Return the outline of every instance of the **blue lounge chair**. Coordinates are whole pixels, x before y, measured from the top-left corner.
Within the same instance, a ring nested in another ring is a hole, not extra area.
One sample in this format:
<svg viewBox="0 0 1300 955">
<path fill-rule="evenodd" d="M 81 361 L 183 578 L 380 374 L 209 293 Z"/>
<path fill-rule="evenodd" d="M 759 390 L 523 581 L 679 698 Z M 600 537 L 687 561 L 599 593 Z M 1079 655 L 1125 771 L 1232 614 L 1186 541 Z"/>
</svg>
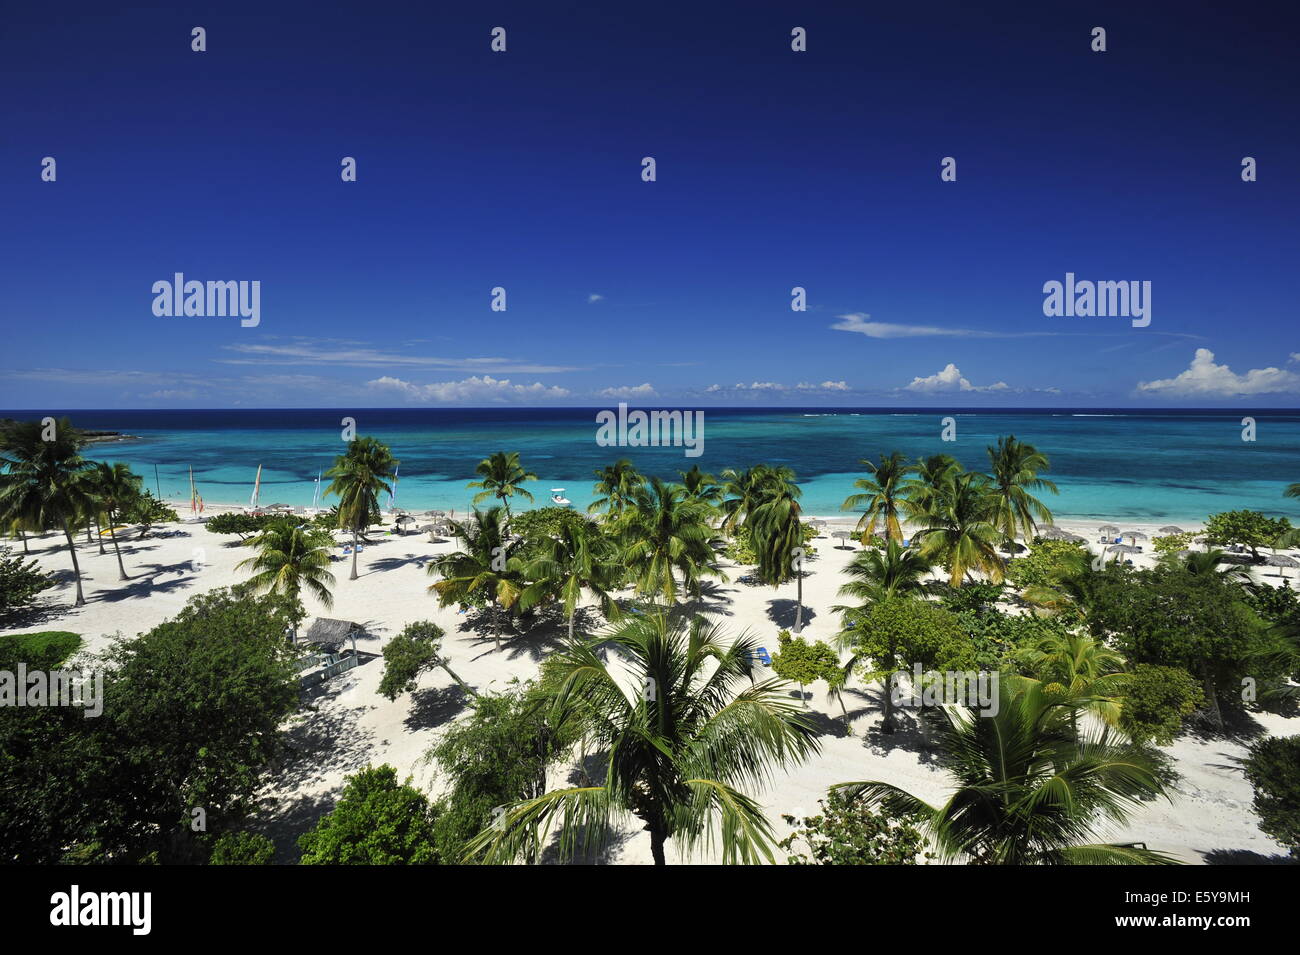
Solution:
<svg viewBox="0 0 1300 955">
<path fill-rule="evenodd" d="M 760 663 L 764 666 L 771 666 L 772 660 L 768 650 L 764 647 L 758 647 L 756 651 L 756 655 Z"/>
</svg>

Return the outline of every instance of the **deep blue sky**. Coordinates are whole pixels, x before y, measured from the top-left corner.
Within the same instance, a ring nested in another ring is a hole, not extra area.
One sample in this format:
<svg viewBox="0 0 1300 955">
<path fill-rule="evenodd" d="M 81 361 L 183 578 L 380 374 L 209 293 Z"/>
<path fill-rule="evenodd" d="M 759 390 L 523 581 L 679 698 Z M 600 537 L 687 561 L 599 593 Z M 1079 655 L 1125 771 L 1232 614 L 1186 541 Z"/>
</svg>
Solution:
<svg viewBox="0 0 1300 955">
<path fill-rule="evenodd" d="M 1300 403 L 1296 278 L 1300 271 L 1300 70 L 1293 5 L 1252 3 L 544 4 L 134 4 L 124 13 L 97 4 L 10 5 L 0 39 L 0 332 L 0 408 L 609 404 L 625 393 L 641 404 L 1293 406 Z M 235 318 L 155 318 L 151 285 L 181 270 L 190 278 L 260 280 L 261 325 L 242 329 Z M 1126 318 L 1045 318 L 1042 285 L 1070 271 L 1082 279 L 1152 281 L 1152 324 L 1134 329 Z M 359 182 L 340 182 L 341 157 L 357 157 Z M 808 29 L 809 52 L 790 52 L 791 27 Z M 508 53 L 489 51 L 491 27 L 507 28 Z M 942 156 L 957 158 L 958 182 L 939 182 Z M 1259 160 L 1259 182 L 1240 181 L 1242 156 Z M 808 288 L 809 311 L 790 311 L 792 286 Z M 57 158 L 58 182 L 40 182 L 41 157 Z M 1108 29 L 1108 53 L 1090 51 L 1092 27 Z M 207 28 L 208 52 L 190 51 L 190 29 Z M 640 159 L 657 158 L 658 182 L 641 182 Z M 508 311 L 490 311 L 489 290 L 507 288 Z"/>
</svg>

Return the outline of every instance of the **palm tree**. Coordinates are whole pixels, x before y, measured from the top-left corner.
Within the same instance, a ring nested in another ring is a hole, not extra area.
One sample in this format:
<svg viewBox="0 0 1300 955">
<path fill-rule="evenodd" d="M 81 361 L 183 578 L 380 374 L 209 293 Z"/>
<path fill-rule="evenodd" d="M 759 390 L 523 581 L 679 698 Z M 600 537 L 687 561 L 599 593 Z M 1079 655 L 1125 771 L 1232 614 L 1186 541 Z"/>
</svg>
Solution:
<svg viewBox="0 0 1300 955">
<path fill-rule="evenodd" d="M 638 592 L 662 595 L 669 604 L 676 599 L 677 588 L 675 572 L 680 572 L 683 585 L 698 595 L 700 582 L 703 576 L 725 577 L 719 569 L 712 545 L 714 533 L 708 522 L 708 506 L 686 500 L 686 490 L 680 485 L 668 483 L 655 476 L 647 485 L 637 488 L 619 523 L 619 532 L 624 544 L 623 561 L 634 577 Z"/>
<path fill-rule="evenodd" d="M 694 465 L 690 471 L 679 471 L 682 485 L 686 491 L 687 500 L 698 502 L 715 509 L 720 505 L 723 495 L 723 489 L 714 475 L 702 471 L 698 465 Z"/>
<path fill-rule="evenodd" d="M 237 564 L 237 569 L 254 571 L 249 583 L 255 592 L 283 594 L 289 598 L 295 607 L 292 618 L 294 625 L 298 625 L 306 614 L 300 596 L 305 587 L 327 609 L 334 605 L 331 590 L 336 581 L 329 569 L 330 557 L 330 544 L 324 532 L 312 530 L 289 517 L 268 523 L 260 533 L 244 542 L 244 546 L 255 547 L 259 553 Z"/>
<path fill-rule="evenodd" d="M 987 448 L 996 503 L 993 522 L 1008 541 L 1013 541 L 1019 531 L 1028 540 L 1032 538 L 1039 522 L 1050 524 L 1052 520 L 1051 512 L 1031 491 L 1045 490 L 1055 494 L 1058 489 L 1053 482 L 1039 477 L 1037 473 L 1051 469 L 1046 455 L 1038 451 L 1033 445 L 1017 441 L 1014 435 L 998 438 L 997 444 Z"/>
<path fill-rule="evenodd" d="M 666 841 L 676 839 L 685 853 L 717 843 L 724 863 L 773 861 L 774 834 L 757 801 L 744 790 L 765 784 L 774 771 L 793 767 L 820 750 L 814 729 L 786 697 L 786 682 L 774 678 L 753 682 L 753 659 L 758 646 L 746 634 L 728 642 L 718 626 L 703 619 L 658 614 L 626 620 L 606 637 L 571 644 L 549 660 L 543 684 L 553 695 L 553 719 L 573 719 L 596 744 L 608 751 L 606 778 L 599 784 L 560 789 L 509 807 L 467 846 L 467 856 L 498 864 L 522 857 L 555 823 L 561 824 L 561 852 L 570 856 L 580 844 L 597 842 L 616 813 L 637 817 L 649 832 L 654 863 L 664 866 Z"/>
<path fill-rule="evenodd" d="M 916 512 L 923 528 L 914 535 L 914 543 L 918 542 L 924 556 L 948 569 L 951 585 L 957 588 L 971 571 L 982 571 L 997 583 L 1003 576 L 1003 562 L 997 552 L 1000 532 L 993 522 L 996 515 L 996 499 L 991 495 L 987 477 L 975 471 L 950 476 L 935 495 L 926 498 L 926 504 Z"/>
<path fill-rule="evenodd" d="M 588 509 L 589 514 L 604 511 L 607 519 L 617 519 L 632 499 L 635 490 L 644 484 L 644 479 L 628 459 L 620 459 L 611 466 L 598 469 L 594 472 L 597 479 L 593 492 L 597 496 Z"/>
<path fill-rule="evenodd" d="M 875 603 L 897 598 L 921 597 L 932 589 L 932 584 L 925 579 L 931 568 L 930 561 L 914 548 L 903 548 L 896 539 L 889 538 L 884 550 L 868 549 L 858 552 L 845 571 L 852 579 L 839 588 L 838 595 L 856 598 L 861 604 L 856 607 L 836 605 L 831 610 L 842 615 L 844 627 L 835 637 L 838 650 L 852 650 Z M 842 668 L 840 681 L 831 691 L 845 710 L 841 692 L 847 685 L 861 658 L 861 654 L 855 652 Z M 893 733 L 893 700 L 887 680 L 883 697 L 882 732 Z"/>
<path fill-rule="evenodd" d="M 585 520 L 580 523 L 564 523 L 556 536 L 547 538 L 541 542 L 539 554 L 526 562 L 523 574 L 531 582 L 522 592 L 519 602 L 520 609 L 525 610 L 554 597 L 562 600 L 568 623 L 568 638 L 573 640 L 577 605 L 585 589 L 599 601 L 602 611 L 609 620 L 617 615 L 618 607 L 608 591 L 615 586 L 619 570 L 617 548 L 597 525 Z"/>
<path fill-rule="evenodd" d="M 725 533 L 733 534 L 738 527 L 747 522 L 752 511 L 769 498 L 772 492 L 770 484 L 782 482 L 781 471 L 789 472 L 788 468 L 777 468 L 764 464 L 758 464 L 742 472 L 727 468 L 722 473 L 724 499 L 721 506 L 724 517 L 722 528 Z"/>
<path fill-rule="evenodd" d="M 917 521 L 940 498 L 946 495 L 951 482 L 965 471 L 959 461 L 947 454 L 936 454 L 917 461 L 912 467 L 912 477 L 902 483 L 903 511 L 908 521 Z"/>
<path fill-rule="evenodd" d="M 482 602 L 493 604 L 501 611 L 509 612 L 517 605 L 524 591 L 521 562 L 517 552 L 522 544 L 507 539 L 504 532 L 504 516 L 502 507 L 493 507 L 483 512 L 475 509 L 472 521 L 451 523 L 452 536 L 464 544 L 461 549 L 443 556 L 428 566 L 429 575 L 441 575 L 441 579 L 427 588 L 439 597 L 440 605 L 444 607 L 452 603 L 475 604 Z M 497 650 L 501 648 L 499 623 L 494 613 L 493 634 Z"/>
<path fill-rule="evenodd" d="M 518 495 L 531 502 L 533 495 L 521 486 L 523 482 L 538 480 L 537 475 L 521 467 L 519 452 L 495 452 L 491 456 L 480 461 L 476 467 L 476 472 L 482 480 L 469 482 L 466 487 L 483 489 L 473 497 L 473 504 L 477 505 L 493 497 L 497 497 L 505 509 L 505 521 L 508 528 L 510 516 L 509 498 Z"/>
<path fill-rule="evenodd" d="M 1111 726 L 1118 726 L 1121 706 L 1119 700 L 1131 677 L 1122 671 L 1126 662 L 1121 654 L 1088 635 L 1074 632 L 1045 634 L 1035 645 L 1022 648 L 1014 653 L 1014 658 L 1035 679 L 1042 683 L 1047 696 L 1067 699 L 1098 716 Z"/>
<path fill-rule="evenodd" d="M 1174 861 L 1165 854 L 1129 845 L 1087 843 L 1100 820 L 1123 823 L 1143 800 L 1166 794 L 1150 757 L 1101 723 L 1079 734 L 1068 717 L 1075 707 L 1051 697 L 1038 682 L 1005 675 L 999 680 L 997 712 L 975 714 L 961 706 L 945 706 L 938 738 L 957 789 L 942 806 L 930 804 L 892 784 L 876 781 L 839 784 L 831 789 L 872 806 L 881 805 L 889 815 L 918 817 L 945 862 L 964 858 L 976 864 L 1168 864 Z"/>
<path fill-rule="evenodd" d="M 864 509 L 856 529 L 861 534 L 863 543 L 867 544 L 875 532 L 877 523 L 882 522 L 887 538 L 901 541 L 903 536 L 899 516 L 902 508 L 906 477 L 917 469 L 907 464 L 902 452 L 895 451 L 888 456 L 881 454 L 877 465 L 863 458 L 860 463 L 870 471 L 870 477 L 856 479 L 853 486 L 863 492 L 851 495 L 842 503 L 842 510 Z"/>
<path fill-rule="evenodd" d="M 1222 570 L 1218 566 L 1225 561 L 1226 553 L 1220 549 L 1211 549 L 1200 552 L 1189 552 L 1181 556 L 1172 554 L 1166 555 L 1162 562 L 1193 575 L 1207 575 L 1216 574 L 1226 581 L 1242 584 L 1249 583 L 1252 579 L 1249 569 L 1241 564 L 1227 564 Z"/>
<path fill-rule="evenodd" d="M 765 499 L 751 510 L 747 522 L 751 530 L 751 538 L 758 560 L 757 575 L 760 580 L 775 587 L 793 577 L 797 586 L 797 602 L 794 633 L 799 634 L 802 629 L 802 602 L 803 588 L 802 556 L 804 539 L 799 499 L 801 492 L 792 470 L 783 467 L 772 469 L 765 485 Z"/>
<path fill-rule="evenodd" d="M 132 473 L 128 465 L 120 462 L 111 464 L 104 462 L 94 462 L 93 470 L 88 471 L 89 489 L 95 503 L 97 513 L 102 511 L 106 515 L 111 540 L 119 567 L 119 581 L 128 580 L 115 531 L 115 526 L 124 508 L 139 495 L 141 477 Z"/>
<path fill-rule="evenodd" d="M 339 512 L 340 527 L 351 528 L 353 537 L 352 558 L 350 580 L 357 580 L 357 544 L 359 535 L 369 526 L 371 515 L 379 509 L 379 498 L 382 493 L 391 493 L 390 481 L 399 462 L 392 455 L 387 445 L 373 437 L 358 437 L 350 443 L 346 453 L 337 457 L 334 464 L 325 474 L 333 479 L 325 492 L 326 496 L 336 494 L 340 497 Z"/>
<path fill-rule="evenodd" d="M 50 439 L 44 440 L 49 431 L 40 421 L 14 423 L 6 427 L 0 464 L 6 471 L 0 490 L 0 512 L 26 528 L 60 527 L 65 534 L 73 567 L 76 589 L 75 606 L 85 605 L 81 575 L 72 528 L 75 522 L 91 508 L 91 501 L 82 477 L 91 464 L 78 453 L 84 440 L 66 417 L 54 422 Z"/>
</svg>

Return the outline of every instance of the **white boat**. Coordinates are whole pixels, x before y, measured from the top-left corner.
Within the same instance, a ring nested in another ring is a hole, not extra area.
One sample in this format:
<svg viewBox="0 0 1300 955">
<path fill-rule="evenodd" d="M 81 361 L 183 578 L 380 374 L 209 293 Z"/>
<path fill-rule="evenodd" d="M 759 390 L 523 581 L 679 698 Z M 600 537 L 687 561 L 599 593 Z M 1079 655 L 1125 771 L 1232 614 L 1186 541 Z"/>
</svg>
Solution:
<svg viewBox="0 0 1300 955">
<path fill-rule="evenodd" d="M 560 487 L 551 489 L 552 494 L 551 501 L 553 505 L 566 507 L 571 506 L 571 501 L 562 495 L 566 488 Z"/>
</svg>

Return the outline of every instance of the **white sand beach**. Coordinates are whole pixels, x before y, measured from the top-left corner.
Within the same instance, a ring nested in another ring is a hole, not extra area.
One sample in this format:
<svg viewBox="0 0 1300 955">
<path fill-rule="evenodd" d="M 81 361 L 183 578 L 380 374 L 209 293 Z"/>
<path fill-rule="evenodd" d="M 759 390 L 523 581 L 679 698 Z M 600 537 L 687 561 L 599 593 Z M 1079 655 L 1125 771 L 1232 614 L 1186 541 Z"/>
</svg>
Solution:
<svg viewBox="0 0 1300 955">
<path fill-rule="evenodd" d="M 348 564 L 336 563 L 335 606 L 323 615 L 355 621 L 366 629 L 357 647 L 370 657 L 363 665 L 325 683 L 290 723 L 295 755 L 276 775 L 268 793 L 277 803 L 257 824 L 276 840 L 283 860 L 293 860 L 293 840 L 333 804 L 345 776 L 369 764 L 389 763 L 433 794 L 443 785 L 424 753 L 449 723 L 466 713 L 464 695 L 441 669 L 425 674 L 416 692 L 391 702 L 378 695 L 383 645 L 408 622 L 429 618 L 447 630 L 444 650 L 453 669 L 479 691 L 503 688 L 512 680 L 534 677 L 540 662 L 564 634 L 561 626 L 540 626 L 527 635 L 507 638 L 498 652 L 488 631 L 475 632 L 473 616 L 438 607 L 425 568 L 430 558 L 455 548 L 453 542 L 430 544 L 427 535 L 382 535 L 359 556 L 359 580 L 348 581 Z M 103 555 L 81 535 L 78 548 L 87 604 L 75 609 L 70 581 L 46 592 L 42 614 L 21 630 L 67 629 L 83 634 L 88 650 L 101 650 L 115 634 L 136 635 L 174 615 L 194 594 L 243 580 L 235 565 L 250 554 L 232 536 L 215 535 L 198 523 L 159 526 L 147 539 L 121 543 L 129 581 L 120 583 L 111 544 Z M 1127 830 L 1104 835 L 1139 842 L 1190 863 L 1273 860 L 1286 852 L 1259 830 L 1251 805 L 1251 789 L 1237 764 L 1246 752 L 1241 741 L 1183 736 L 1167 749 L 1180 776 L 1171 802 L 1152 803 L 1135 814 Z M 854 734 L 845 736 L 839 708 L 814 689 L 808 713 L 821 728 L 822 753 L 790 773 L 779 773 L 760 798 L 780 835 L 788 831 L 780 815 L 815 811 L 829 784 L 880 778 L 927 798 L 943 798 L 947 779 L 905 714 L 900 732 L 883 739 L 879 732 L 880 686 L 845 691 Z M 748 629 L 774 650 L 777 630 L 793 623 L 794 585 L 775 589 L 736 582 L 747 570 L 723 565 L 731 581 L 707 590 L 704 611 L 719 615 L 733 633 Z M 859 547 L 822 536 L 804 582 L 806 638 L 829 639 L 839 624 L 832 611 L 844 566 Z M 610 848 L 601 861 L 642 865 L 651 862 L 648 835 L 629 823 L 624 839 Z M 31 552 L 46 570 L 67 572 L 71 565 L 61 538 L 50 535 L 30 541 Z M 1258 713 L 1255 718 L 1269 734 L 1300 734 L 1300 722 Z M 1059 525 L 1095 542 L 1099 522 L 1064 521 Z M 1155 537 L 1163 521 L 1134 525 L 1110 522 Z M 853 518 L 835 514 L 824 532 L 853 525 Z M 1149 547 L 1133 557 L 1139 566 L 1153 561 Z M 322 611 L 308 598 L 309 614 Z M 706 854 L 687 861 L 712 862 Z"/>
</svg>

